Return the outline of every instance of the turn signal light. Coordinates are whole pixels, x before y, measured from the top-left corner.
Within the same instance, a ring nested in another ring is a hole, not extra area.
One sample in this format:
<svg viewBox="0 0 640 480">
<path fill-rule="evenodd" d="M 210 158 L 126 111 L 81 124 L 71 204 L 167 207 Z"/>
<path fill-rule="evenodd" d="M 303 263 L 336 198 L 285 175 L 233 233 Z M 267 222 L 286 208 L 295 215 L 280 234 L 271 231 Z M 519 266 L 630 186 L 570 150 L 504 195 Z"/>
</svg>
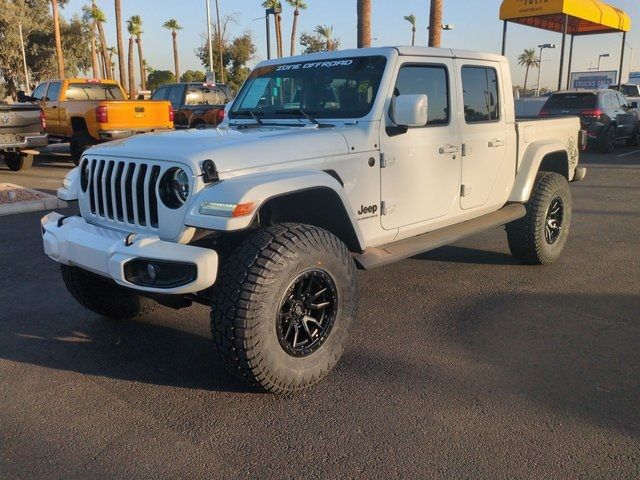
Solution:
<svg viewBox="0 0 640 480">
<path fill-rule="evenodd" d="M 43 133 L 46 129 L 46 118 L 43 110 L 41 110 L 40 113 L 40 117 L 41 131 L 43 131 Z"/>
<path fill-rule="evenodd" d="M 174 121 L 174 110 L 172 106 L 170 104 L 169 107 L 169 121 L 172 122 Z"/>
<path fill-rule="evenodd" d="M 580 115 L 586 118 L 591 118 L 598 119 L 603 115 L 603 111 L 599 109 L 590 109 L 586 110 L 583 110 Z"/>
<path fill-rule="evenodd" d="M 216 116 L 216 120 L 217 124 L 219 124 L 223 122 L 225 118 L 225 113 L 224 109 L 218 109 L 217 112 Z"/>
</svg>

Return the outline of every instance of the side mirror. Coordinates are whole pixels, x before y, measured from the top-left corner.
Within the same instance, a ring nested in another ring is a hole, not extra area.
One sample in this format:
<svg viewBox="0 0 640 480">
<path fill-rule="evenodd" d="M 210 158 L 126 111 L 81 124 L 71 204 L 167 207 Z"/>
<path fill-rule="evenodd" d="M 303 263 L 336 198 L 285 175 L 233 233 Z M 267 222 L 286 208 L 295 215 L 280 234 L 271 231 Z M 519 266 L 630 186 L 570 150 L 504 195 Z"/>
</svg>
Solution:
<svg viewBox="0 0 640 480">
<path fill-rule="evenodd" d="M 406 127 L 417 127 L 426 126 L 428 119 L 428 99 L 427 95 L 421 94 L 414 94 L 410 95 L 400 95 L 394 99 L 392 111 L 393 113 L 393 120 L 396 125 Z"/>
<path fill-rule="evenodd" d="M 26 96 L 26 92 L 21 90 L 17 92 L 17 101 L 20 103 L 25 103 L 29 102 L 30 98 L 27 94 Z"/>
<path fill-rule="evenodd" d="M 634 101 L 630 103 L 630 107 L 633 109 L 638 109 L 639 107 L 639 103 L 636 101 Z"/>
</svg>

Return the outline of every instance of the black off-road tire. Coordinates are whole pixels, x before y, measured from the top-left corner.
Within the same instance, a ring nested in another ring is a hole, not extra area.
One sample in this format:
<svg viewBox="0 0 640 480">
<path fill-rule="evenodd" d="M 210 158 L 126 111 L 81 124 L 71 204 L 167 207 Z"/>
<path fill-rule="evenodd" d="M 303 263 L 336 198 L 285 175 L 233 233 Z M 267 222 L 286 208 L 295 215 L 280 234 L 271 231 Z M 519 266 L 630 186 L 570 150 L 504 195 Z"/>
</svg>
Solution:
<svg viewBox="0 0 640 480">
<path fill-rule="evenodd" d="M 87 131 L 77 131 L 73 133 L 70 142 L 70 150 L 71 158 L 74 164 L 74 165 L 78 166 L 82 156 L 85 150 L 92 146 L 96 143 Z"/>
<path fill-rule="evenodd" d="M 506 225 L 509 247 L 512 254 L 524 263 L 534 265 L 550 264 L 558 259 L 566 243 L 569 234 L 572 214 L 572 199 L 569 185 L 565 177 L 557 173 L 545 172 L 540 172 L 537 177 L 533 192 L 529 201 L 526 205 L 526 216 Z M 553 220 L 557 228 L 558 222 L 554 220 L 555 216 L 548 216 L 555 211 L 558 199 L 561 203 L 562 213 L 559 232 L 554 228 L 553 233 L 558 235 L 552 243 L 548 239 L 550 226 L 547 221 Z"/>
<path fill-rule="evenodd" d="M 628 139 L 627 140 L 627 145 L 630 146 L 640 146 L 640 125 L 638 125 L 635 130 L 633 136 Z"/>
<path fill-rule="evenodd" d="M 599 142 L 599 153 L 609 154 L 614 152 L 616 145 L 616 129 L 614 126 L 610 126 L 603 135 Z"/>
<path fill-rule="evenodd" d="M 346 246 L 334 235 L 317 227 L 299 224 L 281 224 L 258 230 L 244 240 L 223 262 L 212 305 L 211 324 L 215 352 L 229 370 L 255 388 L 273 393 L 291 393 L 305 389 L 321 381 L 338 362 L 344 351 L 350 327 L 357 311 L 357 281 L 355 264 Z M 286 351 L 282 338 L 282 310 L 293 292 L 292 287 L 298 279 L 308 275 L 328 275 L 333 284 L 336 295 L 334 321 L 319 346 L 304 356 L 295 356 Z"/>
<path fill-rule="evenodd" d="M 8 152 L 1 154 L 4 161 L 9 169 L 13 171 L 22 171 L 27 170 L 32 167 L 34 158 L 33 154 L 29 154 L 21 152 Z"/>
<path fill-rule="evenodd" d="M 61 265 L 62 278 L 68 290 L 78 303 L 89 310 L 101 316 L 116 320 L 128 320 L 148 314 L 157 309 L 159 305 L 150 299 L 138 295 L 110 281 L 92 273 L 76 267 Z"/>
</svg>

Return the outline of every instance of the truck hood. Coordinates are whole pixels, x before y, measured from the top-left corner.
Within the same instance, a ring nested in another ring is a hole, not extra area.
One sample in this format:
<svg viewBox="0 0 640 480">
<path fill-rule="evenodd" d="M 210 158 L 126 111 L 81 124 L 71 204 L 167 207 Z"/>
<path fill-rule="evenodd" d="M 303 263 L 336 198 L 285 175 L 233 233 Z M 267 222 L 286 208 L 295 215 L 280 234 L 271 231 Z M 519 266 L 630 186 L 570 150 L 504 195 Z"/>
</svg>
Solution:
<svg viewBox="0 0 640 480">
<path fill-rule="evenodd" d="M 177 162 L 189 165 L 194 172 L 198 172 L 202 161 L 209 159 L 213 160 L 219 173 L 248 169 L 275 164 L 329 157 L 346 154 L 350 151 L 345 136 L 334 127 L 320 128 L 313 126 L 294 127 L 280 126 L 265 126 L 258 128 L 237 129 L 233 128 L 197 129 L 140 135 L 94 147 L 88 153 L 92 155 L 101 155 Z"/>
</svg>

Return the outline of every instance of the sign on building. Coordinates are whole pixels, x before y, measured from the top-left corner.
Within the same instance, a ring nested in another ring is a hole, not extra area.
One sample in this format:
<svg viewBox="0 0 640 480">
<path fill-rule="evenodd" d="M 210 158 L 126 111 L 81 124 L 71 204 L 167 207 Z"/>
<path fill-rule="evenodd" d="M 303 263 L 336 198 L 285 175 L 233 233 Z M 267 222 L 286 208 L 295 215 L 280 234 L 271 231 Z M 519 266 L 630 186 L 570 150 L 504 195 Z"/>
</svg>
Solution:
<svg viewBox="0 0 640 480">
<path fill-rule="evenodd" d="M 571 74 L 570 83 L 570 89 L 592 89 L 607 88 L 608 86 L 617 84 L 617 71 L 598 71 L 596 72 L 593 71 L 589 72 L 575 72 Z"/>
<path fill-rule="evenodd" d="M 629 76 L 629 80 L 628 83 L 636 84 L 640 85 L 640 71 L 636 72 L 630 72 Z"/>
</svg>

